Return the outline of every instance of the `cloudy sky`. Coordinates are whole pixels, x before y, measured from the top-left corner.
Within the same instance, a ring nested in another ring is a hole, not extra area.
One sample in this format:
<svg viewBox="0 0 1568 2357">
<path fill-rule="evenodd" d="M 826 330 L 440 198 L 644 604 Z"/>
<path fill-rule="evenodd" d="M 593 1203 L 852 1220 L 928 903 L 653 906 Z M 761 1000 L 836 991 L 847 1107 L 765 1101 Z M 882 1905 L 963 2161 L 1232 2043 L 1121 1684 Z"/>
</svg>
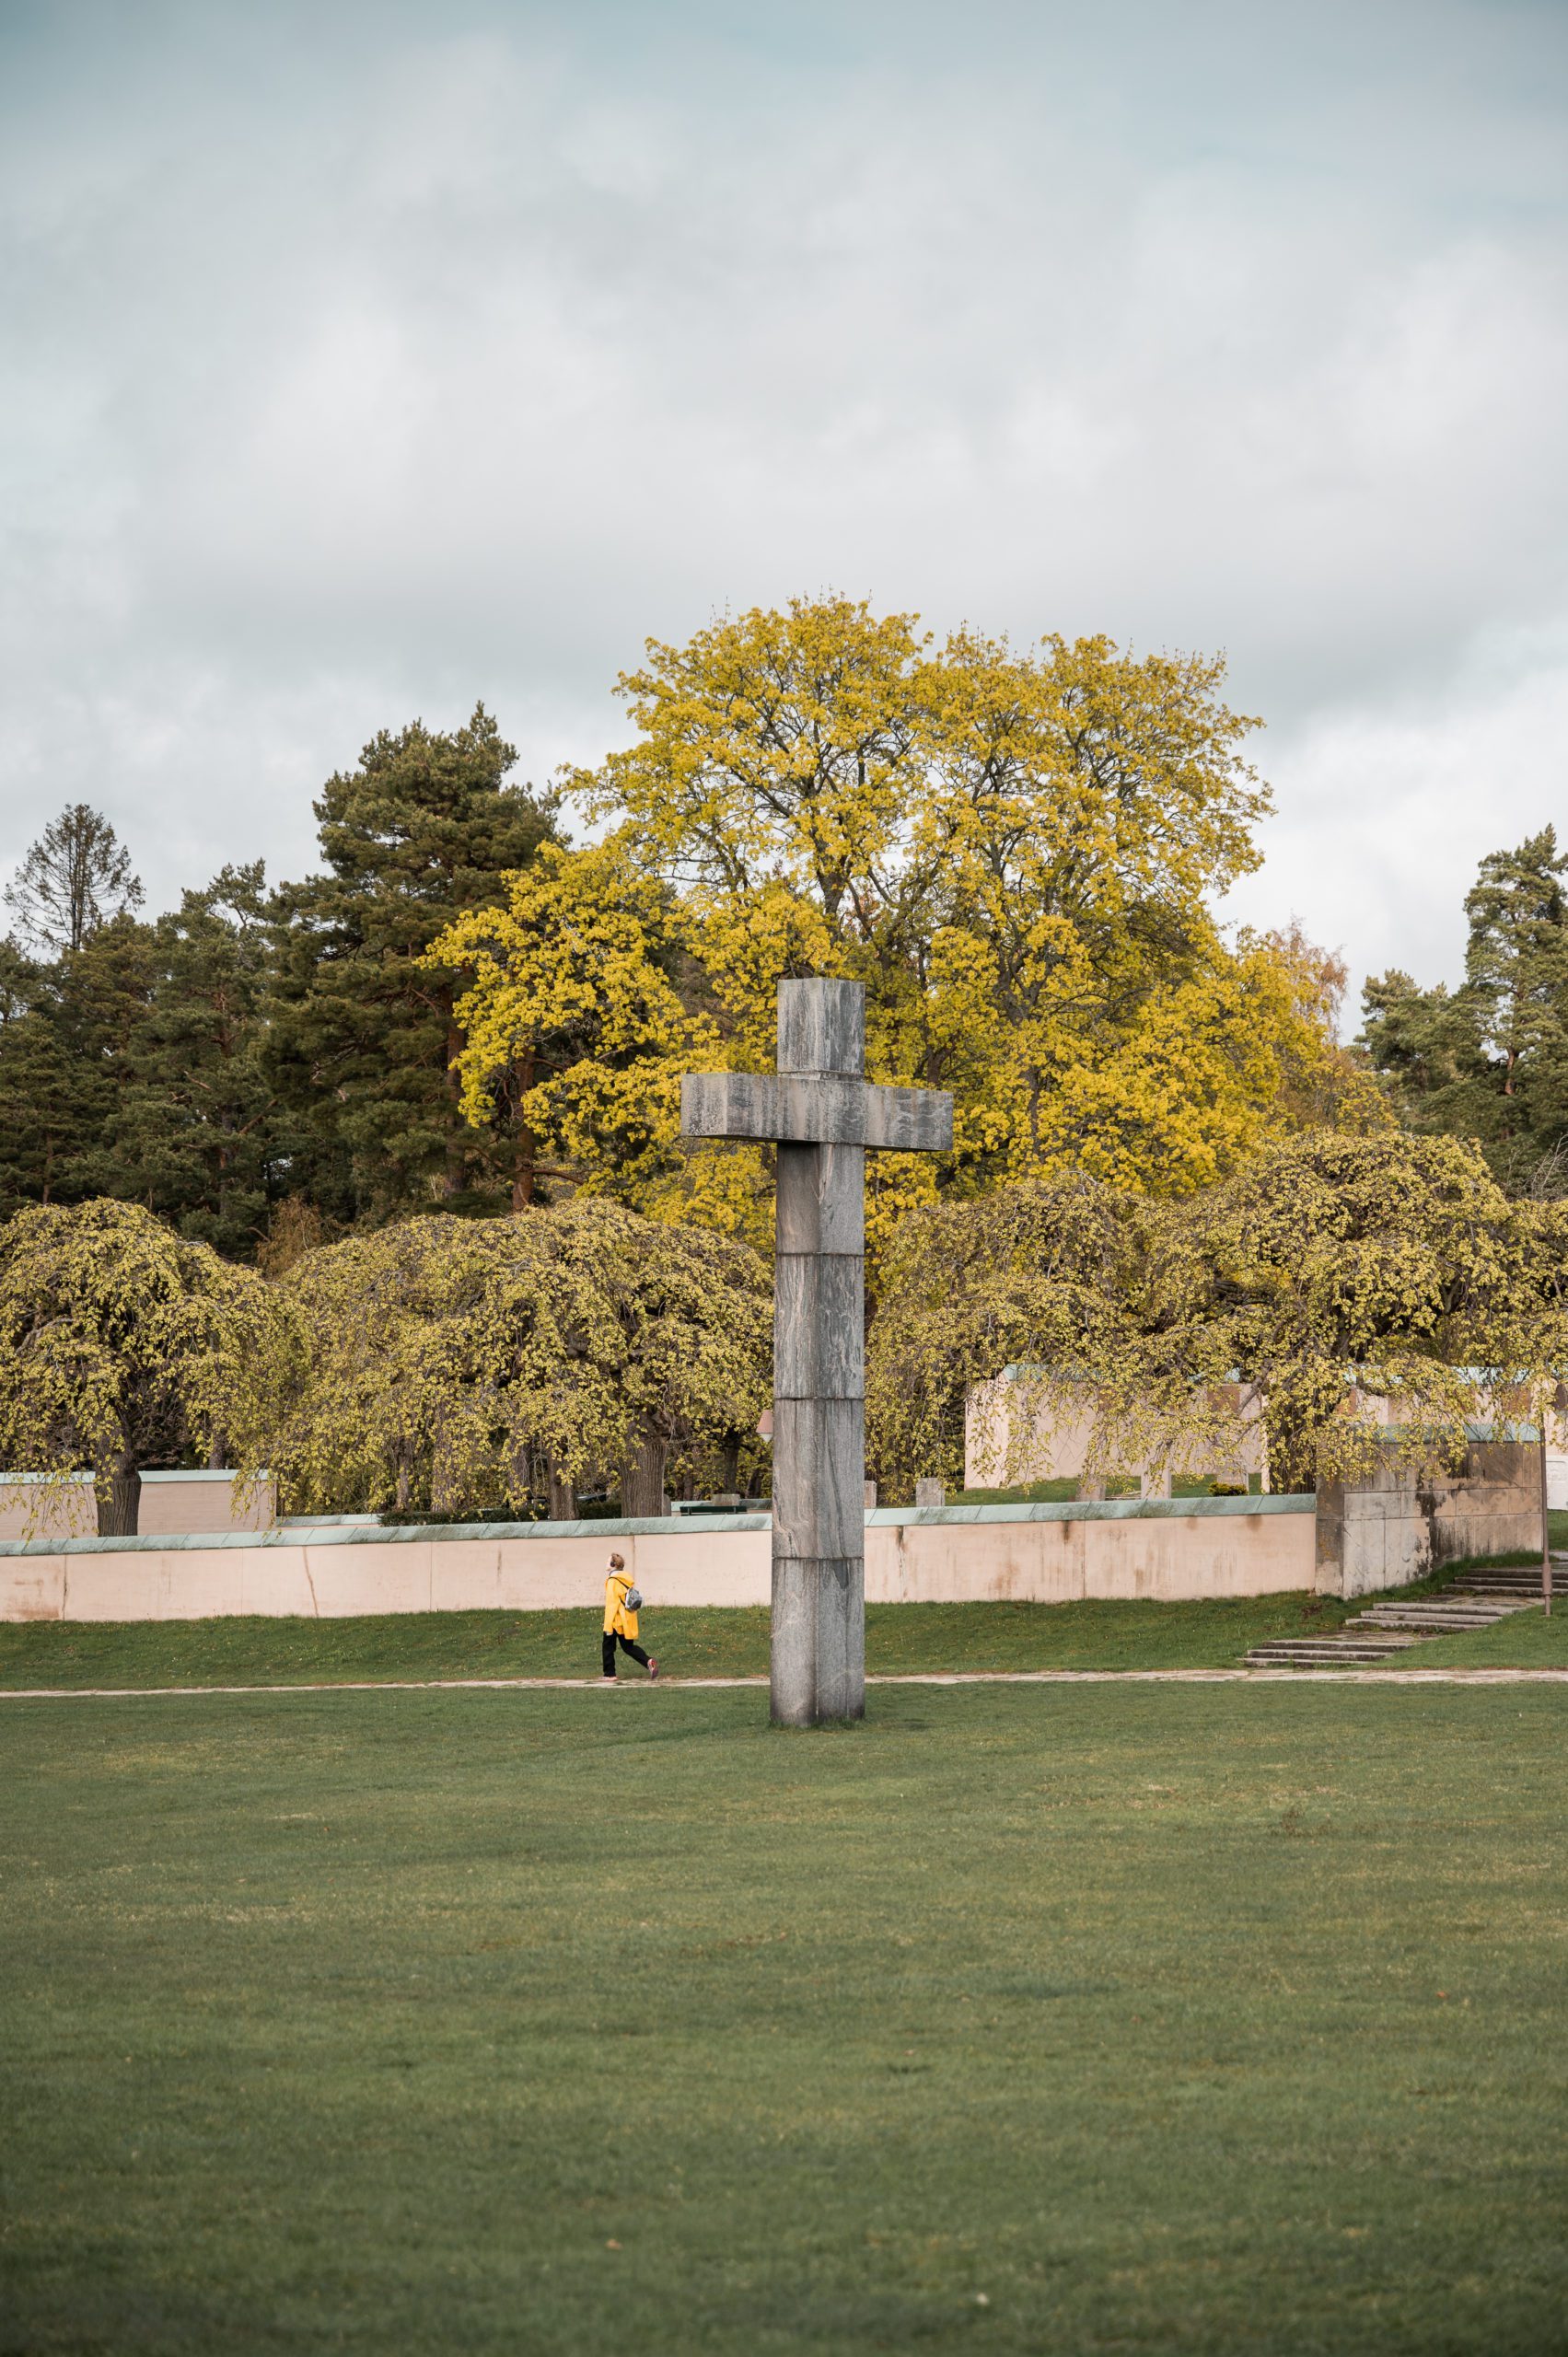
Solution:
<svg viewBox="0 0 1568 2357">
<path fill-rule="evenodd" d="M 594 760 L 624 733 L 610 687 L 649 634 L 679 640 L 718 610 L 830 586 L 949 624 L 1229 650 L 1234 702 L 1268 719 L 1260 760 L 1278 795 L 1263 870 L 1232 904 L 1249 921 L 1300 920 L 1364 972 L 1398 961 L 1430 981 L 1458 969 L 1462 895 L 1483 852 L 1568 814 L 1568 9 L 1562 1 L 970 0 L 576 0 L 533 4 L 0 0 L 0 868 L 67 798 L 99 804 L 129 840 L 157 907 L 227 860 L 264 854 L 274 875 L 311 862 L 310 793 L 380 725 L 456 723 L 482 697 L 540 781 L 564 758 Z"/>
</svg>

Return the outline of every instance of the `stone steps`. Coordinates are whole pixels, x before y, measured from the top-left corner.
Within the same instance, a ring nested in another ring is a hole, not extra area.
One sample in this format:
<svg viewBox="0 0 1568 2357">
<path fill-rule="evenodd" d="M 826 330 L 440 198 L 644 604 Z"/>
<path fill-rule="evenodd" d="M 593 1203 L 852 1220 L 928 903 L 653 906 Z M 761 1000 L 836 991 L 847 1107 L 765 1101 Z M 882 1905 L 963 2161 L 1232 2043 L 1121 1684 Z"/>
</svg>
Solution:
<svg viewBox="0 0 1568 2357">
<path fill-rule="evenodd" d="M 1251 1648 L 1245 1658 L 1248 1666 L 1269 1666 L 1353 1665 L 1373 1666 L 1389 1660 L 1400 1648 L 1391 1645 L 1345 1644 L 1329 1638 L 1319 1643 L 1285 1641 Z"/>
<path fill-rule="evenodd" d="M 1503 1618 L 1539 1602 L 1539 1570 L 1531 1566 L 1465 1573 L 1441 1596 L 1370 1605 L 1338 1630 L 1316 1636 L 1272 1641 L 1252 1647 L 1245 1657 L 1249 1666 L 1364 1665 L 1390 1660 L 1432 1637 L 1489 1627 Z M 1568 1604 L 1568 1558 L 1563 1559 L 1565 1600 Z"/>
<path fill-rule="evenodd" d="M 1396 1611 L 1392 1610 L 1361 1615 L 1346 1625 L 1362 1629 L 1404 1629 L 1430 1634 L 1454 1632 L 1490 1626 L 1521 1608 L 1509 1604 L 1493 1612 L 1479 1613 Z"/>
</svg>

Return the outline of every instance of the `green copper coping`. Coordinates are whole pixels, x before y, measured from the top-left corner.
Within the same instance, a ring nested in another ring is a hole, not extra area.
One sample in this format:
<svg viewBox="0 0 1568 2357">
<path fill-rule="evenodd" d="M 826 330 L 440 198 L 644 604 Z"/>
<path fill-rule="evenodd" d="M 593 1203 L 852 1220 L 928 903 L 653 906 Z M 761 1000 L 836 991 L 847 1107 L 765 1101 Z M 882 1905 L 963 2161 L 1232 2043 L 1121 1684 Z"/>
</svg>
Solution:
<svg viewBox="0 0 1568 2357">
<path fill-rule="evenodd" d="M 237 1548 L 317 1547 L 519 1539 L 589 1538 L 603 1542 L 624 1537 L 765 1531 L 771 1528 L 771 1515 L 753 1513 L 582 1521 L 378 1527 L 294 1524 L 256 1531 L 153 1534 L 131 1538 L 86 1537 L 0 1541 L 0 1556 L 229 1550 Z M 866 1513 L 867 1527 L 954 1525 L 1223 1517 L 1316 1512 L 1317 1498 L 1309 1494 L 1272 1493 L 1251 1496 L 944 1506 L 939 1508 L 886 1507 Z"/>
</svg>

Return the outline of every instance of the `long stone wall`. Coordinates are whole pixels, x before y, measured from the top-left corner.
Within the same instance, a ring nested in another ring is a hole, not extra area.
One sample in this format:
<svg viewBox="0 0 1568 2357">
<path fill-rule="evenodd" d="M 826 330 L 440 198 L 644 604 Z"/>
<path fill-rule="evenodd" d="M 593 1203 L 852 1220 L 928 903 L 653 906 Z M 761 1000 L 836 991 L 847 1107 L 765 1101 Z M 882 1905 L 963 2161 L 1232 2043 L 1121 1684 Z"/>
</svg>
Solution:
<svg viewBox="0 0 1568 2357">
<path fill-rule="evenodd" d="M 1364 1490 L 1297 1495 L 877 1510 L 865 1516 L 865 1583 L 869 1601 L 1054 1603 L 1082 1598 L 1182 1600 L 1311 1590 L 1350 1597 L 1404 1584 L 1453 1559 L 1539 1547 L 1539 1456 L 1529 1444 L 1478 1446 L 1465 1475 L 1420 1492 L 1385 1475 Z M 407 1527 L 282 1523 L 263 1531 L 0 1541 L 0 1620 L 142 1620 L 250 1615 L 329 1617 L 492 1608 L 517 1610 L 597 1607 L 610 1546 L 621 1550 L 651 1607 L 766 1605 L 771 1586 L 771 1524 L 765 1513 L 584 1523 Z"/>
<path fill-rule="evenodd" d="M 110 1540 L 88 1539 L 0 1544 L 0 1618 L 130 1620 L 257 1614 L 321 1616 L 499 1608 L 516 1610 L 594 1607 L 600 1601 L 606 1553 L 615 1544 L 652 1607 L 766 1605 L 771 1586 L 771 1527 L 766 1515 L 740 1515 L 591 1523 L 380 1528 L 281 1526 L 263 1533 Z M 1181 1598 L 1309 1588 L 1314 1574 L 1313 1500 L 1270 1498 L 1042 1506 L 878 1510 L 865 1518 L 866 1594 L 877 1601 L 1064 1600 L 1082 1596 Z"/>
</svg>

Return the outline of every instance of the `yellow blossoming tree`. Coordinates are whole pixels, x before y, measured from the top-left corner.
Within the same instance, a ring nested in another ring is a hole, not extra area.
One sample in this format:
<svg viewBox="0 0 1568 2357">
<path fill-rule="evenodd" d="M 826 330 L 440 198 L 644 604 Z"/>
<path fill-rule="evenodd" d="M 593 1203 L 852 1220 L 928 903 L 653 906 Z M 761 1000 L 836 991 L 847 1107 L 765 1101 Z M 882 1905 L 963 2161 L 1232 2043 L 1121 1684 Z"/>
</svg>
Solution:
<svg viewBox="0 0 1568 2357">
<path fill-rule="evenodd" d="M 431 951 L 475 974 L 460 1009 L 466 1101 L 481 1119 L 530 1056 L 556 1060 L 524 1097 L 540 1137 L 585 1185 L 621 1191 L 649 1209 L 766 1235 L 769 1167 L 755 1149 L 680 1161 L 676 1149 L 676 1075 L 703 1062 L 761 1069 L 772 1062 L 775 984 L 787 974 L 839 974 L 865 981 L 871 1076 L 950 1088 L 957 1097 L 956 1153 L 943 1168 L 918 1157 L 877 1156 L 870 1211 L 874 1254 L 914 1203 L 1081 1168 L 1122 1190 L 1177 1194 L 1213 1182 L 1315 1104 L 1358 1121 L 1383 1117 L 1332 1041 L 1328 970 L 1305 943 L 1222 936 L 1211 901 L 1259 861 L 1252 832 L 1269 796 L 1241 751 L 1255 724 L 1223 703 L 1218 658 L 1125 654 L 1102 638 L 1020 649 L 966 629 L 939 644 L 910 618 L 828 596 L 715 622 L 681 648 L 651 643 L 645 666 L 621 679 L 635 741 L 566 784 L 609 839 L 576 853 L 547 852 L 514 886 L 509 911 L 462 920 Z"/>
</svg>

